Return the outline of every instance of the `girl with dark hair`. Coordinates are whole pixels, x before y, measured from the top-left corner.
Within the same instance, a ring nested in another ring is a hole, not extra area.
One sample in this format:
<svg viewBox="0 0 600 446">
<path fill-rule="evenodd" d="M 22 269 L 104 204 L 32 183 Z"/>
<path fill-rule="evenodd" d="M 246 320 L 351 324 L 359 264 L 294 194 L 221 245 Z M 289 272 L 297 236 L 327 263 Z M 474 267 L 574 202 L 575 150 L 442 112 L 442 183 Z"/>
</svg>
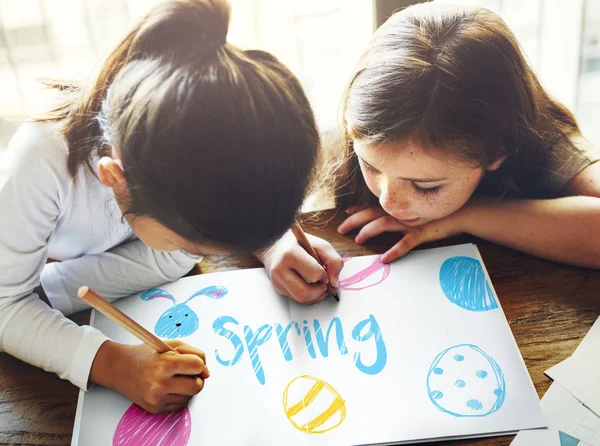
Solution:
<svg viewBox="0 0 600 446">
<path fill-rule="evenodd" d="M 170 342 L 183 355 L 156 354 L 144 345 L 125 345 L 113 342 L 92 327 L 80 327 L 63 316 L 86 308 L 77 298 L 77 287 L 86 284 L 110 300 L 175 280 L 187 273 L 203 254 L 224 251 L 258 252 L 281 237 L 292 224 L 311 180 L 320 144 L 312 110 L 297 78 L 281 63 L 267 52 L 242 50 L 226 42 L 230 10 L 225 0 L 169 0 L 161 2 L 125 36 L 89 84 L 49 83 L 65 95 L 65 101 L 53 111 L 19 127 L 0 165 L 0 350 L 53 373 L 85 389 L 91 381 L 117 390 L 148 411 L 159 412 L 182 408 L 203 386 L 208 373 L 203 352 L 182 342 Z M 52 308 L 41 301 L 35 291 L 45 294 Z M 46 263 L 48 257 L 61 262 Z"/>
</svg>

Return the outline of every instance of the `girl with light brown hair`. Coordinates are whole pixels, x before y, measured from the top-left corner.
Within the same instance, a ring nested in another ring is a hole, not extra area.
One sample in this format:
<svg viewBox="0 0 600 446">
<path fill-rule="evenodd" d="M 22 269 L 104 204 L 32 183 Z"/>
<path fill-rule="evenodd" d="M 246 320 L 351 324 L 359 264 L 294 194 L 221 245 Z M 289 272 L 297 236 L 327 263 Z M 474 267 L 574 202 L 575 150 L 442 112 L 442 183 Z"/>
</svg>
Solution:
<svg viewBox="0 0 600 446">
<path fill-rule="evenodd" d="M 339 204 L 350 214 L 338 229 L 344 234 L 357 229 L 356 242 L 362 243 L 383 232 L 402 233 L 399 241 L 381 257 L 384 262 L 390 262 L 422 243 L 466 233 L 543 258 L 573 265 L 600 268 L 600 165 L 600 152 L 584 141 L 572 112 L 548 95 L 527 63 L 515 37 L 500 17 L 486 9 L 451 6 L 431 2 L 412 6 L 394 14 L 376 32 L 360 60 L 344 94 L 342 106 L 344 150 L 336 192 Z M 270 260 L 278 265 L 277 271 L 285 271 L 298 250 L 291 244 Z M 318 301 L 314 294 L 292 296 L 298 301 Z"/>
</svg>

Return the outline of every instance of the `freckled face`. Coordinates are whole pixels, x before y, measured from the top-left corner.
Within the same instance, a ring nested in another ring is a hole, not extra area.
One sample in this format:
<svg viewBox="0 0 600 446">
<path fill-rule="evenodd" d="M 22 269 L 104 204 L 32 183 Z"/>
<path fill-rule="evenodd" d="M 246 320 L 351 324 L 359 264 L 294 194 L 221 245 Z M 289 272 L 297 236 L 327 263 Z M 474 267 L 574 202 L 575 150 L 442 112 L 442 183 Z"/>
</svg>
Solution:
<svg viewBox="0 0 600 446">
<path fill-rule="evenodd" d="M 479 166 L 454 160 L 435 152 L 426 153 L 421 149 L 407 141 L 389 142 L 376 146 L 368 146 L 354 139 L 354 151 L 358 158 L 363 175 L 369 188 L 379 199 L 380 204 L 387 213 L 408 226 L 419 226 L 431 221 L 443 218 L 459 210 L 469 200 L 486 171 Z"/>
</svg>

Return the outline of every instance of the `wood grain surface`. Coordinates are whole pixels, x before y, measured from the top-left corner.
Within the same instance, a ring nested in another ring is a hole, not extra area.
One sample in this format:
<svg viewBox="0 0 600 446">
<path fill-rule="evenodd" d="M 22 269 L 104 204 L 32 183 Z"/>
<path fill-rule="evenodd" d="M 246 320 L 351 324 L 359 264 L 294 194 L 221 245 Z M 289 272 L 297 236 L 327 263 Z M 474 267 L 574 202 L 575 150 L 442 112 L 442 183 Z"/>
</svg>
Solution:
<svg viewBox="0 0 600 446">
<path fill-rule="evenodd" d="M 551 382 L 543 373 L 548 368 L 566 358 L 573 352 L 600 313 L 600 271 L 571 267 L 537 259 L 469 236 L 461 236 L 421 247 L 426 248 L 463 243 L 475 243 L 479 249 L 513 333 L 540 397 L 544 394 Z M 68 382 L 0 352 L 0 444 L 21 445 L 70 445 L 77 400 L 78 389 Z M 303 227 L 307 232 L 328 239 L 342 256 L 354 256 L 381 253 L 398 241 L 398 235 L 388 234 L 381 236 L 362 246 L 354 243 L 351 237 L 338 235 L 336 228 L 343 218 L 343 214 L 334 210 L 304 216 Z M 217 255 L 206 257 L 190 274 L 204 273 L 262 266 L 255 258 L 245 255 Z M 443 442 L 444 445 L 504 446 L 511 443 L 512 435 L 485 439 Z M 75 315 L 73 319 L 80 324 L 89 323 L 89 310 Z"/>
</svg>

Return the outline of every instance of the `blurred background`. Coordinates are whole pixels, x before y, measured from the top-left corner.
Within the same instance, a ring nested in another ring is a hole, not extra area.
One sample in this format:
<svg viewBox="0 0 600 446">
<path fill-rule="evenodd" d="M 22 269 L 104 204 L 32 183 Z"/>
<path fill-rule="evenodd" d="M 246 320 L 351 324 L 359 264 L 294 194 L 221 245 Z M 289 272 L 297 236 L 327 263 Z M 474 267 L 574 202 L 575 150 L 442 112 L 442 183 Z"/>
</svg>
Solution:
<svg viewBox="0 0 600 446">
<path fill-rule="evenodd" d="M 83 79 L 98 65 L 134 21 L 159 0 L 0 0 L 0 151 L 8 142 L 16 126 L 5 119 L 23 117 L 44 109 L 49 103 L 50 96 L 36 80 L 42 76 L 74 79 Z M 373 31 L 395 10 L 418 1 L 392 0 L 231 0 L 233 14 L 228 40 L 244 48 L 259 48 L 272 52 L 293 70 L 302 82 L 314 107 L 321 130 L 326 132 L 335 128 L 339 103 L 343 89 L 353 67 Z M 531 64 L 550 94 L 568 106 L 576 114 L 585 136 L 594 144 L 600 145 L 600 121 L 596 124 L 596 115 L 600 113 L 600 0 L 453 0 L 449 3 L 463 3 L 487 7 L 500 14 L 517 36 Z"/>
</svg>

